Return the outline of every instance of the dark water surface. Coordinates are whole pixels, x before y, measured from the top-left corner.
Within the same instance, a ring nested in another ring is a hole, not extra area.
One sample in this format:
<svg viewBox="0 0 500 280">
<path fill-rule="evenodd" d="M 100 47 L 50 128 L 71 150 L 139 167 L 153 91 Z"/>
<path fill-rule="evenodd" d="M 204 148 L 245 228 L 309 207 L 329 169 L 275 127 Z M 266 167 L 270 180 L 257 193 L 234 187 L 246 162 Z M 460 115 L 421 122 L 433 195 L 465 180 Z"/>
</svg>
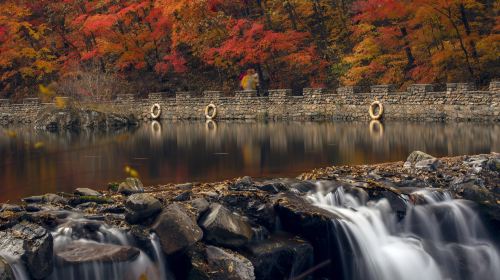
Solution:
<svg viewBox="0 0 500 280">
<path fill-rule="evenodd" d="M 97 189 L 105 189 L 108 182 L 119 181 L 126 177 L 125 166 L 130 166 L 137 171 L 145 185 L 199 181 L 214 181 L 246 175 L 257 177 L 296 176 L 302 172 L 315 168 L 334 165 L 378 163 L 404 160 L 411 151 L 420 150 L 439 156 L 500 152 L 500 125 L 468 123 L 410 123 L 386 122 L 382 127 L 364 122 L 218 122 L 216 127 L 200 122 L 163 122 L 143 125 L 135 129 L 109 133 L 88 132 L 55 134 L 33 130 L 27 127 L 0 128 L 0 202 L 11 201 L 30 195 L 62 191 L 70 192 L 77 187 L 89 187 Z"/>
</svg>

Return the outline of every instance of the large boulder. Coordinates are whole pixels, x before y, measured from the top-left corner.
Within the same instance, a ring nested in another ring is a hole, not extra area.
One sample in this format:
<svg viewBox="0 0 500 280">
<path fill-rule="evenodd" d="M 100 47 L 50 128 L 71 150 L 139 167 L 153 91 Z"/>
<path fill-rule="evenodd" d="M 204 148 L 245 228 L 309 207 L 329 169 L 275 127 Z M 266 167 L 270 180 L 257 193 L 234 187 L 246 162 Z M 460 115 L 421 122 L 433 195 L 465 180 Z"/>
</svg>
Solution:
<svg viewBox="0 0 500 280">
<path fill-rule="evenodd" d="M 195 280 L 251 280 L 255 279 L 254 268 L 251 262 L 243 256 L 233 251 L 212 246 L 204 246 L 190 252 L 191 258 L 191 269 L 186 279 Z"/>
<path fill-rule="evenodd" d="M 314 249 L 314 257 L 315 263 L 320 263 L 331 260 L 331 264 L 319 270 L 314 275 L 318 277 L 333 278 L 341 273 L 340 269 L 336 263 L 341 261 L 341 257 L 335 252 L 341 252 L 343 248 L 339 248 L 339 243 L 335 241 L 338 239 L 334 235 L 336 232 L 336 222 L 340 217 L 324 209 L 315 206 L 302 197 L 292 193 L 284 193 L 278 195 L 274 200 L 275 209 L 280 219 L 283 230 L 299 235 L 311 243 Z"/>
<path fill-rule="evenodd" d="M 130 177 L 131 178 L 128 178 L 123 182 L 119 184 L 118 188 L 118 192 L 125 195 L 129 195 L 137 193 L 142 193 L 144 192 L 144 188 L 142 183 L 139 179 Z"/>
<path fill-rule="evenodd" d="M 110 244 L 104 244 L 89 242 L 73 242 L 57 250 L 56 254 L 58 261 L 64 264 L 80 264 L 96 262 L 102 263 L 125 262 L 134 260 L 139 256 L 140 252 L 138 249 L 128 246 L 122 246 Z"/>
<path fill-rule="evenodd" d="M 260 242 L 252 243 L 246 246 L 247 258 L 253 263 L 256 279 L 282 279 L 293 278 L 303 273 L 313 266 L 314 260 L 313 247 L 307 242 L 298 238 L 291 238 L 279 236 L 279 237 L 268 239 Z"/>
<path fill-rule="evenodd" d="M 175 203 L 168 206 L 158 217 L 152 228 L 154 232 L 158 235 L 162 249 L 165 254 L 170 255 L 182 251 L 186 249 L 203 238 L 203 231 L 189 216 L 186 209 L 180 205 Z"/>
<path fill-rule="evenodd" d="M 35 279 L 43 279 L 51 274 L 53 267 L 53 263 L 52 259 L 53 253 L 53 239 L 51 234 L 42 227 L 35 224 L 23 222 L 16 225 L 9 229 L 0 232 L 0 251 L 4 252 L 15 258 L 19 258 L 23 262 L 31 276 Z"/>
<path fill-rule="evenodd" d="M 200 223 L 205 232 L 205 239 L 209 242 L 218 245 L 229 247 L 239 247 L 251 240 L 253 233 L 251 226 L 240 216 L 233 213 L 220 204 L 215 203 L 210 206 L 209 211 L 201 218 Z"/>
<path fill-rule="evenodd" d="M 413 151 L 408 157 L 405 163 L 404 162 L 404 167 L 407 168 L 415 167 L 420 161 L 420 168 L 423 168 L 426 162 L 422 162 L 423 161 L 428 161 L 430 162 L 436 160 L 436 158 L 430 155 L 420 151 Z"/>
<path fill-rule="evenodd" d="M 161 211 L 162 205 L 160 201 L 150 194 L 142 193 L 137 193 L 139 194 L 134 194 L 128 197 L 125 204 L 126 206 L 126 218 L 128 222 L 134 224 L 155 215 Z"/>
</svg>

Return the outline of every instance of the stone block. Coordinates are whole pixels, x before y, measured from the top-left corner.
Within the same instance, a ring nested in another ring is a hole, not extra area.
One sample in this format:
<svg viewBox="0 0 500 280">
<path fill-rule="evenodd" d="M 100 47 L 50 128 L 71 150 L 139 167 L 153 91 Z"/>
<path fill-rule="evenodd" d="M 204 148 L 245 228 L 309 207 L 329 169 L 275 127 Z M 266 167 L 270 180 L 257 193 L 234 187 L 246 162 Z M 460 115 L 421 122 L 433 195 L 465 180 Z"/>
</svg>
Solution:
<svg viewBox="0 0 500 280">
<path fill-rule="evenodd" d="M 434 91 L 434 86 L 431 84 L 412 84 L 414 85 L 410 85 L 407 90 L 409 94 L 423 94 Z"/>
<path fill-rule="evenodd" d="M 321 95 L 325 93 L 327 91 L 323 88 L 304 88 L 303 91 L 303 96 L 310 96 Z"/>
<path fill-rule="evenodd" d="M 500 92 L 500 80 L 493 80 L 495 81 L 491 81 L 489 87 L 489 91 L 494 92 Z M 1 105 L 1 100 L 0 103 Z"/>
<path fill-rule="evenodd" d="M 116 101 L 119 102 L 125 103 L 126 102 L 133 102 L 134 100 L 135 99 L 133 94 L 118 94 L 116 97 Z"/>
<path fill-rule="evenodd" d="M 387 85 L 379 85 L 371 86 L 370 89 L 371 93 L 378 94 L 386 94 L 391 92 L 395 92 L 395 86 L 391 84 Z"/>
<path fill-rule="evenodd" d="M 342 86 L 344 87 L 339 87 L 336 91 L 338 94 L 347 95 L 358 93 L 361 93 L 362 91 L 362 87 L 358 86 Z"/>
<path fill-rule="evenodd" d="M 474 83 L 447 83 L 446 88 L 446 92 L 448 93 L 452 93 L 470 91 L 475 91 L 476 89 L 476 87 Z"/>
<path fill-rule="evenodd" d="M 235 93 L 235 97 L 239 99 L 243 99 L 248 98 L 257 97 L 257 91 L 255 90 L 247 90 L 243 91 L 236 91 Z"/>
<path fill-rule="evenodd" d="M 41 104 L 41 102 L 40 98 L 24 98 L 23 100 L 23 104 L 30 105 L 36 105 Z"/>
<path fill-rule="evenodd" d="M 10 103 L 9 99 L 0 99 L 0 107 L 5 106 L 5 107 L 10 105 Z"/>
<path fill-rule="evenodd" d="M 203 96 L 206 102 L 218 102 L 222 95 L 222 91 L 204 91 L 203 94 Z"/>
<path fill-rule="evenodd" d="M 158 92 L 154 93 L 149 93 L 148 96 L 149 101 L 160 101 L 166 97 L 167 93 L 168 92 Z"/>
</svg>

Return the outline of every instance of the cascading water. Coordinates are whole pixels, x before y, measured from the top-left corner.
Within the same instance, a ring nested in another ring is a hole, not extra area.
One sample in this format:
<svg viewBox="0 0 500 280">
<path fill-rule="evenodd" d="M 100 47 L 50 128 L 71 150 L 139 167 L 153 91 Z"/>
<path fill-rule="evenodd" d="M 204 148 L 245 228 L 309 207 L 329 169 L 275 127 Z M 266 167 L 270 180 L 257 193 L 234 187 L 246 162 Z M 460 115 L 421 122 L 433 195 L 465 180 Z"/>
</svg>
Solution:
<svg viewBox="0 0 500 280">
<path fill-rule="evenodd" d="M 422 199 L 421 204 L 408 203 L 406 216 L 402 221 L 393 211 L 388 200 L 367 201 L 368 194 L 358 191 L 354 194 L 349 193 L 341 186 L 335 190 L 327 193 L 319 191 L 308 197 L 311 202 L 317 206 L 337 214 L 341 219 L 334 220 L 337 238 L 341 237 L 346 240 L 341 246 L 339 254 L 342 260 L 342 274 L 345 279 L 395 280 L 446 279 L 500 279 L 500 253 L 487 236 L 486 231 L 479 218 L 467 201 L 453 200 L 448 193 L 421 191 L 411 194 Z"/>
<path fill-rule="evenodd" d="M 70 213 L 63 223 L 58 226 L 52 233 L 54 244 L 54 271 L 47 279 L 54 280 L 100 280 L 116 279 L 133 280 L 142 279 L 155 280 L 172 279 L 166 267 L 166 262 L 162 252 L 158 237 L 154 233 L 149 236 L 148 254 L 143 250 L 139 250 L 134 237 L 116 228 L 108 226 L 103 222 L 83 218 L 77 213 Z M 30 278 L 21 261 L 6 255 L 2 255 L 12 267 L 16 280 L 26 280 Z M 115 260 L 113 255 L 106 256 L 106 250 L 117 250 L 123 257 L 124 247 L 139 253 L 128 260 Z M 65 251 L 69 247 L 75 250 L 68 252 L 71 258 L 78 261 L 72 263 L 64 262 L 57 256 L 61 251 Z M 103 254 L 103 261 L 86 261 L 86 259 L 92 260 L 93 256 L 85 253 Z"/>
</svg>

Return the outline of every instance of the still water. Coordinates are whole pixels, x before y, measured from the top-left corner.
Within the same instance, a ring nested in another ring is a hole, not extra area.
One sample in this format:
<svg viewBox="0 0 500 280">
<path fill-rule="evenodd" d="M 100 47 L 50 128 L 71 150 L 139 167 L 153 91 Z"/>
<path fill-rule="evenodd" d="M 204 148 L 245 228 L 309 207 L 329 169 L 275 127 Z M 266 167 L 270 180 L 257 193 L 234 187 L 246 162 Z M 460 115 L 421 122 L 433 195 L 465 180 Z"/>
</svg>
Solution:
<svg viewBox="0 0 500 280">
<path fill-rule="evenodd" d="M 404 160 L 411 151 L 420 150 L 439 156 L 500 152 L 500 124 L 452 123 L 420 123 L 386 122 L 382 125 L 367 122 L 231 122 L 205 123 L 201 122 L 169 122 L 145 124 L 135 129 L 107 133 L 84 131 L 77 133 L 63 133 L 57 134 L 33 130 L 29 127 L 0 128 L 0 202 L 11 201 L 30 195 L 72 190 L 77 187 L 89 187 L 97 189 L 105 189 L 108 182 L 119 181 L 126 177 L 125 167 L 130 166 L 138 172 L 142 181 L 147 185 L 201 181 L 216 181 L 246 175 L 257 177 L 294 176 L 314 168 L 336 165 L 377 163 Z"/>
</svg>

